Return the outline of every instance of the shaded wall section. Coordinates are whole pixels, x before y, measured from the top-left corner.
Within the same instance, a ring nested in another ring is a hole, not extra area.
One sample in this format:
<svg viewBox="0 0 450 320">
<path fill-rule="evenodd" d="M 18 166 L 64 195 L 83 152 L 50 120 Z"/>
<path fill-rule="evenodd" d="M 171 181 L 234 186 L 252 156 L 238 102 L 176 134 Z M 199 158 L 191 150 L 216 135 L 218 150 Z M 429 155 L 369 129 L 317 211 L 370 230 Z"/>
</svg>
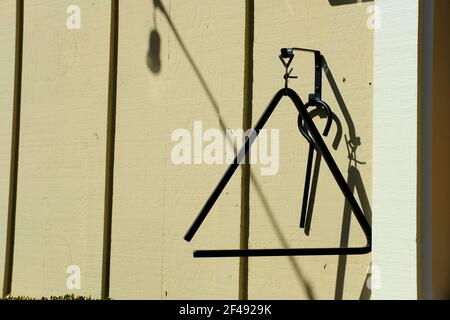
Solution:
<svg viewBox="0 0 450 320">
<path fill-rule="evenodd" d="M 450 81 L 450 38 L 448 34 L 450 27 L 450 1 L 436 0 L 435 3 L 433 73 L 432 106 L 432 226 L 432 239 L 433 249 L 432 260 L 433 282 L 433 298 L 438 299 L 450 299 L 450 293 L 450 203 L 448 194 L 450 187 L 450 149 L 449 145 L 450 137 L 450 129 L 449 125 L 450 117 L 449 105 L 450 97 L 449 85 Z"/>
</svg>

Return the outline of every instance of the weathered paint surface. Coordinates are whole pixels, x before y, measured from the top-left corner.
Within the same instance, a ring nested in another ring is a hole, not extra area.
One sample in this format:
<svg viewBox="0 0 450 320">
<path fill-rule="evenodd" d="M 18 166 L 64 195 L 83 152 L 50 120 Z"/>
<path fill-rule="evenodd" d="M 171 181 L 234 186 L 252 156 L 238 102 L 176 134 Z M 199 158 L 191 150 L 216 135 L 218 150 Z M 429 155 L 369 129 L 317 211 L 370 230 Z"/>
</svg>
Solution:
<svg viewBox="0 0 450 320">
<path fill-rule="evenodd" d="M 3 283 L 5 251 L 5 247 L 7 223 L 9 184 L 10 166 L 12 124 L 14 83 L 15 45 L 15 2 L 11 0 L 0 2 L 0 42 L 2 45 L 2 50 L 0 50 L 0 142 L 0 283 Z"/>
<path fill-rule="evenodd" d="M 192 250 L 198 248 L 234 248 L 239 246 L 240 172 L 235 175 L 190 245 L 183 240 L 184 234 L 223 173 L 226 167 L 222 165 L 175 165 L 171 159 L 171 150 L 178 143 L 171 141 L 172 132 L 177 129 L 187 129 L 193 134 L 194 121 L 202 121 L 204 130 L 211 128 L 238 128 L 242 127 L 244 4 L 239 2 L 221 1 L 162 1 L 162 7 L 155 10 L 150 0 L 120 2 L 120 26 L 115 178 L 113 216 L 111 283 L 111 296 L 115 298 L 186 299 L 236 298 L 238 290 L 238 259 L 216 259 L 198 260 L 192 258 Z M 147 65 L 149 50 L 157 51 L 155 44 L 149 49 L 149 41 L 152 30 L 160 36 L 160 71 L 155 73 Z"/>
<path fill-rule="evenodd" d="M 108 73 L 110 4 L 106 1 L 78 1 L 82 14 L 81 30 L 70 30 L 66 27 L 67 9 L 73 1 L 49 1 L 25 1 L 24 33 L 23 81 L 20 153 L 18 181 L 16 238 L 12 292 L 15 295 L 46 296 L 71 292 L 66 286 L 67 268 L 73 264 L 81 268 L 81 289 L 75 293 L 98 296 L 100 292 L 101 274 L 105 152 L 106 114 Z"/>
<path fill-rule="evenodd" d="M 417 299 L 417 175 L 418 169 L 417 165 L 418 87 L 418 26 L 419 8 L 417 0 L 393 1 L 381 0 L 376 1 L 382 16 L 381 27 L 375 31 L 374 65 L 374 141 L 374 167 L 373 172 L 374 182 L 373 197 L 374 201 L 373 238 L 374 251 L 373 262 L 380 270 L 380 285 L 373 293 L 375 299 Z"/>
</svg>

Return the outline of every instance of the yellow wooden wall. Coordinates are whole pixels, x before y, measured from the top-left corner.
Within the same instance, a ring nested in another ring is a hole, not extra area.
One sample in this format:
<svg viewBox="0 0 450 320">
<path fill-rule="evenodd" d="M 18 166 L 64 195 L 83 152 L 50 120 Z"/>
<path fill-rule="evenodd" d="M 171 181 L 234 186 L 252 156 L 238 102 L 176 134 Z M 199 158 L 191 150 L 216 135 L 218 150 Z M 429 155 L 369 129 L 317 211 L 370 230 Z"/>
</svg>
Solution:
<svg viewBox="0 0 450 320">
<path fill-rule="evenodd" d="M 117 299 L 236 299 L 239 291 L 239 259 L 192 259 L 192 250 L 198 248 L 238 248 L 240 240 L 241 174 L 239 169 L 190 245 L 183 240 L 183 235 L 226 168 L 219 165 L 176 166 L 171 161 L 172 131 L 181 127 L 193 131 L 194 121 L 203 121 L 203 128 L 242 128 L 244 101 L 245 11 L 245 1 L 164 0 L 155 7 L 152 0 L 120 0 L 114 172 L 111 245 L 110 296 Z M 24 12 L 22 94 L 12 295 L 44 296 L 71 293 L 100 297 L 102 279 L 103 237 L 110 44 L 111 2 L 106 0 L 46 1 L 25 1 Z M 273 95 L 283 84 L 283 69 L 278 57 L 280 47 L 297 46 L 321 49 L 329 65 L 328 78 L 324 73 L 324 95 L 342 125 L 343 134 L 338 148 L 332 152 L 344 176 L 349 179 L 370 219 L 371 177 L 373 31 L 367 26 L 370 2 L 343 4 L 339 1 L 295 0 L 255 0 L 254 9 L 253 124 Z M 364 245 L 364 238 L 356 222 L 344 208 L 346 203 L 323 160 L 320 171 L 314 212 L 309 238 L 298 227 L 306 161 L 307 147 L 296 126 L 297 117 L 292 105 L 284 101 L 269 122 L 268 128 L 280 128 L 280 165 L 278 175 L 261 177 L 258 164 L 253 168 L 250 186 L 250 248 Z M 250 259 L 247 277 L 249 298 L 325 299 L 359 299 L 371 296 L 365 285 L 371 255 L 347 258 L 337 257 L 266 258 Z M 10 165 L 12 103 L 15 53 L 14 32 L 15 0 L 2 0 L 0 6 L 0 179 L 0 272 L 4 264 Z M 305 101 L 312 88 L 313 58 L 299 53 L 294 62 L 294 73 L 301 78 L 290 82 Z M 66 9 L 71 3 L 81 7 L 81 30 L 68 30 Z M 68 290 L 66 268 L 77 264 L 81 269 L 81 290 Z M 345 137 L 362 142 L 357 149 L 357 159 L 366 163 L 350 167 Z M 159 37 L 159 51 L 149 47 L 151 35 Z M 337 129 L 334 123 L 327 143 L 330 148 Z M 315 118 L 320 129 L 324 120 Z"/>
<path fill-rule="evenodd" d="M 60 294 L 66 291 L 66 268 L 71 265 L 79 265 L 82 273 L 82 294 L 99 295 L 101 273 L 105 151 L 106 113 L 108 74 L 110 4 L 106 1 L 78 1 L 82 11 L 82 26 L 80 30 L 67 30 L 66 25 L 66 9 L 72 1 L 25 1 L 24 14 L 24 35 L 23 76 L 17 200 L 16 223 L 16 232 L 12 289 L 13 294 L 29 295 Z"/>
<path fill-rule="evenodd" d="M 14 1 L 0 1 L 0 43 L 2 43 L 2 50 L 0 50 L 0 125 L 0 222 L 0 279 L 2 283 L 4 274 L 6 238 L 9 195 L 10 165 L 12 127 L 13 107 L 14 85 L 15 49 L 15 5 Z"/>
</svg>

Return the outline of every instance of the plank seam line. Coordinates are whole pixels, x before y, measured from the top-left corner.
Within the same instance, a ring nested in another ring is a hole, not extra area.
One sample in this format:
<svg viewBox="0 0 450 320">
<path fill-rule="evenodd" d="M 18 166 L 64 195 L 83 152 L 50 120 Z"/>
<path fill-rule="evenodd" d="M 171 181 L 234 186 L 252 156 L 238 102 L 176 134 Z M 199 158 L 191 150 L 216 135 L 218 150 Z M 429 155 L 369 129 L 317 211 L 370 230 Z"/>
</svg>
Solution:
<svg viewBox="0 0 450 320">
<path fill-rule="evenodd" d="M 3 285 L 3 298 L 11 294 L 13 269 L 16 216 L 17 192 L 18 164 L 19 156 L 20 121 L 21 107 L 22 77 L 23 51 L 24 6 L 24 0 L 16 0 L 16 10 L 15 53 L 14 81 L 13 104 L 13 111 L 12 128 L 11 147 L 10 170 L 9 186 L 8 205 L 7 230 L 6 240 L 5 263 Z"/>
</svg>

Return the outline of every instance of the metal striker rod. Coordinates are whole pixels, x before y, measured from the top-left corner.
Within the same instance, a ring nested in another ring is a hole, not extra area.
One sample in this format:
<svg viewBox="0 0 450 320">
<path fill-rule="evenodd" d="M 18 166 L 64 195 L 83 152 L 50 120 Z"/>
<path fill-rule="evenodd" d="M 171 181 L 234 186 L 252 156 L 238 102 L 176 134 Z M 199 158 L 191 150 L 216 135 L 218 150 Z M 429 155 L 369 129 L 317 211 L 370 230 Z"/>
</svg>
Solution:
<svg viewBox="0 0 450 320">
<path fill-rule="evenodd" d="M 287 93 L 297 108 L 298 111 L 303 118 L 320 152 L 328 165 L 329 168 L 341 190 L 353 209 L 354 213 L 366 236 L 369 245 L 371 245 L 371 228 L 353 194 L 348 186 L 337 165 L 327 147 L 314 123 L 309 115 L 300 98 L 294 90 L 288 88 Z"/>
<path fill-rule="evenodd" d="M 314 145 L 311 143 L 309 143 L 309 147 L 307 164 L 306 179 L 305 177 L 304 193 L 301 211 L 300 228 L 304 228 L 305 227 L 306 217 L 309 199 L 309 194 L 311 175 L 312 167 L 312 163 L 314 152 Z"/>
</svg>

